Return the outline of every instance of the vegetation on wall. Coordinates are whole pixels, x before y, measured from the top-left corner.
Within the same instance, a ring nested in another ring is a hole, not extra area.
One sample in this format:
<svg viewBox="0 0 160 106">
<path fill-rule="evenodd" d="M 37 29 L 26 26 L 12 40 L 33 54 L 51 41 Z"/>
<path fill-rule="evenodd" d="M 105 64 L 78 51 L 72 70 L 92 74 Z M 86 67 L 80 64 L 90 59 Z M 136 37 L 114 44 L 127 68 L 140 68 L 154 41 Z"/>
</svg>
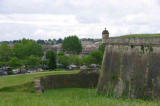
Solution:
<svg viewBox="0 0 160 106">
<path fill-rule="evenodd" d="M 141 50 L 143 53 L 148 52 L 150 53 L 153 52 L 153 49 L 151 45 L 141 45 Z"/>
<path fill-rule="evenodd" d="M 105 50 L 105 45 L 101 44 L 101 46 L 100 44 L 98 50 L 102 52 L 103 54 Z"/>
</svg>

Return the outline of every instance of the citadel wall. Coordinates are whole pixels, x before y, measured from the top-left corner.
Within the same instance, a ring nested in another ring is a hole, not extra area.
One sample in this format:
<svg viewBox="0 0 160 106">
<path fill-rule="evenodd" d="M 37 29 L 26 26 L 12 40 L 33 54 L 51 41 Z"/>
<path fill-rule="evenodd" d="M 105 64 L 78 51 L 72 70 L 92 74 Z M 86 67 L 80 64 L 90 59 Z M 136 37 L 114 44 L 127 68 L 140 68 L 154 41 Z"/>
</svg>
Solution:
<svg viewBox="0 0 160 106">
<path fill-rule="evenodd" d="M 148 97 L 159 97 L 160 95 L 160 37 L 137 37 L 133 38 L 109 38 L 104 40 L 103 44 L 105 44 L 105 51 L 102 64 L 102 70 L 100 74 L 97 90 L 99 92 L 105 93 L 105 94 L 109 95 L 113 95 L 117 97 L 143 97 L 141 98 Z"/>
</svg>

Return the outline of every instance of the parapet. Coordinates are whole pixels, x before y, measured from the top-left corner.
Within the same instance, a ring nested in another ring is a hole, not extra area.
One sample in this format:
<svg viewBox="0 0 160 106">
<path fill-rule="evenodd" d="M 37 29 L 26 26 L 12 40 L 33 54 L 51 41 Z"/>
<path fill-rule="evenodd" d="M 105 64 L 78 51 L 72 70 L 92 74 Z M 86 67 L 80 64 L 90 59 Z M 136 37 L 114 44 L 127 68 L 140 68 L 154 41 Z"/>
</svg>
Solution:
<svg viewBox="0 0 160 106">
<path fill-rule="evenodd" d="M 111 37 L 107 39 L 103 42 L 103 44 L 108 45 L 133 45 L 137 46 L 142 45 L 158 45 L 156 46 L 160 45 L 160 37 L 129 37 L 125 38 L 121 37 Z"/>
</svg>

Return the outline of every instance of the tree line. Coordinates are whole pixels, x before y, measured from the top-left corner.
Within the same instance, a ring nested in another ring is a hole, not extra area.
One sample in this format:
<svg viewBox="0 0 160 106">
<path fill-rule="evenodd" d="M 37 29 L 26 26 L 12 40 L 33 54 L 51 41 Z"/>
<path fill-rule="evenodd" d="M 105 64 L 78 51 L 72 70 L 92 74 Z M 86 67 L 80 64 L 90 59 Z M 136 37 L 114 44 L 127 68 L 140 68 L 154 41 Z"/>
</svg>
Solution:
<svg viewBox="0 0 160 106">
<path fill-rule="evenodd" d="M 80 56 L 80 54 L 82 51 L 82 45 L 80 39 L 76 36 L 68 36 L 67 38 L 66 36 L 62 42 L 62 50 L 57 53 L 55 51 L 51 50 L 48 50 L 44 55 L 44 51 L 41 45 L 36 41 L 28 39 L 23 39 L 16 42 L 15 42 L 13 46 L 10 46 L 8 43 L 4 42 L 0 44 L 0 66 L 8 66 L 14 68 L 19 68 L 23 66 L 28 67 L 26 68 L 32 69 L 39 68 L 39 67 L 47 69 L 53 69 L 57 68 L 57 64 L 61 64 L 65 68 L 69 65 L 74 64 L 79 66 L 84 64 L 87 65 L 94 64 L 98 64 L 100 65 L 102 61 L 104 49 L 104 45 L 100 45 L 98 50 L 92 51 L 87 55 L 85 56 Z"/>
<path fill-rule="evenodd" d="M 36 40 L 34 41 L 41 45 L 52 45 L 59 44 L 63 42 L 63 39 L 61 38 L 57 39 L 58 40 L 54 39 L 42 40 L 43 39 Z M 80 41 L 84 41 L 97 42 L 101 41 L 101 39 L 97 39 L 87 38 L 83 38 L 81 39 L 80 40 Z M 10 44 L 14 44 L 21 41 L 22 40 L 15 40 L 11 41 L 1 41 L 0 44 L 5 43 Z"/>
<path fill-rule="evenodd" d="M 27 39 L 23 39 L 18 42 L 17 42 L 12 46 L 10 46 L 10 45 L 6 43 L 2 43 L 0 46 L 0 66 L 9 66 L 14 68 L 18 68 L 22 66 L 25 66 L 32 69 L 32 68 L 36 68 L 40 66 L 41 62 L 41 58 L 42 58 L 44 52 L 42 46 L 36 43 L 35 41 Z"/>
</svg>

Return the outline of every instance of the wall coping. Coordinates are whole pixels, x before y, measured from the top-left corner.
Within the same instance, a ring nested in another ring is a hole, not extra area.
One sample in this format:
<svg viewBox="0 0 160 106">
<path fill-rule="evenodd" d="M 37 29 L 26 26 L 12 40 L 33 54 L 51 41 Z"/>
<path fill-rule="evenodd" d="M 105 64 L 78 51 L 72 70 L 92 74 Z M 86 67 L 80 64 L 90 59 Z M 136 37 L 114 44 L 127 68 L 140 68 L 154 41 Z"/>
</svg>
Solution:
<svg viewBox="0 0 160 106">
<path fill-rule="evenodd" d="M 143 45 L 147 45 L 160 46 L 160 37 L 124 37 L 126 38 L 120 37 L 111 37 L 109 38 L 104 40 L 103 44 L 110 45 L 137 45 L 135 46 Z"/>
</svg>

